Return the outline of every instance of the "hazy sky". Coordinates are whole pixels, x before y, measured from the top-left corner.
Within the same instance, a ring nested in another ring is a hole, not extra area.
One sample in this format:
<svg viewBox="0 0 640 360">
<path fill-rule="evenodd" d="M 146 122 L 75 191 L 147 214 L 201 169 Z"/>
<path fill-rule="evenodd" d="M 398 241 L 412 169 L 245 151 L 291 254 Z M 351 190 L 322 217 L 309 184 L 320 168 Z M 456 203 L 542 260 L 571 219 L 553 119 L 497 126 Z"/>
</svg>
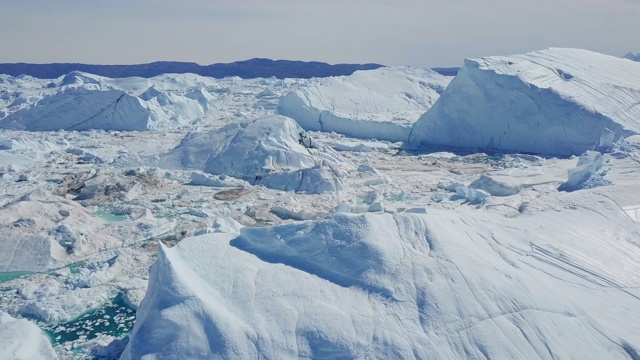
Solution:
<svg viewBox="0 0 640 360">
<path fill-rule="evenodd" d="M 465 57 L 514 54 L 550 47 L 580 47 L 617 56 L 640 50 L 640 0 L 314 0 L 6 0 L 0 0 L 0 62 L 76 62 L 110 64 L 127 64 L 166 60 L 189 61 L 206 64 L 262 57 L 277 59 L 315 60 L 332 63 L 349 62 L 375 62 L 389 65 L 436 66 L 459 66 Z"/>
</svg>

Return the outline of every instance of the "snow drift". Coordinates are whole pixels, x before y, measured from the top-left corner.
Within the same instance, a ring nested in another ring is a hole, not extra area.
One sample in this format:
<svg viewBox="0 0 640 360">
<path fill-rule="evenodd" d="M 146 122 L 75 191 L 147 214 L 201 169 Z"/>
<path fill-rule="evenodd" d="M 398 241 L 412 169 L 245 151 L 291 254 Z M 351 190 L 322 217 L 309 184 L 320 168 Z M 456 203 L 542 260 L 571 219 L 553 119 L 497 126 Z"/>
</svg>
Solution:
<svg viewBox="0 0 640 360">
<path fill-rule="evenodd" d="M 585 208 L 551 214 L 535 213 L 513 219 L 482 213 L 466 214 L 430 209 L 427 214 L 337 214 L 318 220 L 265 228 L 242 228 L 238 234 L 212 234 L 185 239 L 172 249 L 161 247 L 159 257 L 151 271 L 149 291 L 142 303 L 123 359 L 184 357 L 191 358 L 417 358 L 442 359 L 493 358 L 515 359 L 626 358 L 637 354 L 640 341 L 640 304 L 635 289 L 640 283 L 638 235 L 640 228 L 603 196 L 601 204 L 607 216 Z"/>
<path fill-rule="evenodd" d="M 466 60 L 463 68 L 431 109 L 416 122 L 409 139 L 412 146 L 439 145 L 469 148 L 481 148 L 512 152 L 523 152 L 558 155 L 578 155 L 599 145 L 601 138 L 613 135 L 614 140 L 640 131 L 640 64 L 622 59 L 583 50 L 553 48 L 545 50 L 514 56 L 500 56 Z"/>
<path fill-rule="evenodd" d="M 399 141 L 406 141 L 412 125 L 436 100 L 451 79 L 429 70 L 399 67 L 397 68 L 384 68 L 368 71 L 358 71 L 350 76 L 321 79 L 317 83 L 298 89 L 282 98 L 278 104 L 277 113 L 294 118 L 305 130 L 334 132 L 357 138 L 376 138 L 380 140 Z"/>
</svg>

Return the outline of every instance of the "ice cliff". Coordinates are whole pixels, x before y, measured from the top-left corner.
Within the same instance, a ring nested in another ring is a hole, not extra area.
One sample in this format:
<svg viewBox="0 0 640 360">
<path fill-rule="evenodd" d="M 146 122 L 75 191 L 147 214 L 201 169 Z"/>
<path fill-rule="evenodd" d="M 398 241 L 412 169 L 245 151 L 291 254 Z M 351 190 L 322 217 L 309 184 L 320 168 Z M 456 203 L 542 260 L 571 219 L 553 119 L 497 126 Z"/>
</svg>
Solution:
<svg viewBox="0 0 640 360">
<path fill-rule="evenodd" d="M 523 152 L 558 155 L 576 155 L 598 147 L 601 139 L 611 137 L 615 140 L 640 131 L 640 64 L 626 60 L 584 50 L 557 48 L 553 48 L 521 55 L 490 57 L 466 60 L 464 66 L 432 108 L 416 122 L 409 138 L 411 146 L 438 145 L 468 148 L 493 149 L 510 152 Z"/>
<path fill-rule="evenodd" d="M 357 138 L 374 138 L 391 141 L 406 141 L 412 125 L 436 100 L 451 79 L 430 70 L 398 67 L 396 68 L 383 68 L 367 71 L 358 71 L 350 76 L 327 78 L 296 90 L 281 99 L 277 109 L 278 113 L 295 119 L 305 130 L 334 132 Z"/>
<path fill-rule="evenodd" d="M 317 220 L 263 228 L 242 228 L 239 234 L 211 234 L 185 239 L 173 248 L 162 247 L 150 274 L 149 290 L 138 311 L 138 317 L 122 359 L 155 358 L 228 358 L 232 359 L 353 358 L 455 359 L 486 358 L 506 359 L 633 358 L 640 340 L 640 304 L 635 289 L 640 283 L 636 262 L 639 247 L 632 245 L 640 232 L 640 227 L 603 197 L 600 205 L 608 216 L 584 208 L 551 214 L 535 212 L 516 219 L 477 213 L 458 214 L 447 210 L 430 210 L 425 214 L 338 214 Z"/>
</svg>

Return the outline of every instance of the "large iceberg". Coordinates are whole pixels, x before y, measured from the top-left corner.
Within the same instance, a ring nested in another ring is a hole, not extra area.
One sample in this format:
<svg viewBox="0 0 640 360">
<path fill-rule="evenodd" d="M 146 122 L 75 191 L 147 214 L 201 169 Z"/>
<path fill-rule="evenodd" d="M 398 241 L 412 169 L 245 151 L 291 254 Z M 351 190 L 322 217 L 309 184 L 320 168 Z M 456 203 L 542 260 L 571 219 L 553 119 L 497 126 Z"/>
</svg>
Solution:
<svg viewBox="0 0 640 360">
<path fill-rule="evenodd" d="M 334 132 L 357 138 L 372 138 L 391 141 L 406 141 L 412 125 L 436 100 L 452 79 L 427 69 L 417 69 L 404 67 L 384 68 L 367 71 L 358 71 L 349 76 L 327 78 L 296 90 L 280 99 L 277 109 L 278 113 L 295 119 L 305 130 Z"/>
<path fill-rule="evenodd" d="M 339 154 L 328 147 L 318 145 L 294 120 L 280 115 L 274 115 L 254 120 L 230 124 L 222 128 L 207 132 L 191 133 L 184 138 L 181 144 L 161 159 L 163 166 L 202 170 L 206 173 L 229 176 L 244 180 L 254 185 L 260 185 L 279 190 L 314 193 L 334 192 L 342 188 L 341 177 L 345 174 L 341 165 L 344 161 Z"/>
<path fill-rule="evenodd" d="M 477 59 L 467 59 L 464 66 L 432 108 L 416 122 L 409 139 L 412 146 L 439 145 L 458 147 L 492 149 L 510 152 L 523 152 L 558 155 L 578 155 L 599 146 L 603 137 L 615 140 L 640 131 L 640 64 L 623 59 L 577 49 L 552 48 L 522 55 L 489 57 Z"/>
<path fill-rule="evenodd" d="M 623 214 L 612 201 L 601 198 L 603 214 L 584 208 L 558 213 L 533 213 L 514 219 L 488 214 L 459 214 L 452 211 L 430 209 L 427 214 L 337 214 L 318 220 L 264 228 L 242 228 L 239 234 L 210 234 L 183 240 L 174 248 L 161 247 L 159 257 L 151 271 L 148 291 L 138 311 L 137 320 L 122 358 L 254 358 L 277 359 L 300 358 L 409 358 L 440 359 L 496 358 L 505 359 L 634 358 L 640 343 L 640 304 L 636 290 L 640 282 L 637 261 L 640 249 L 634 241 L 640 234 L 639 226 Z"/>
<path fill-rule="evenodd" d="M 23 109 L 12 114 L 0 121 L 0 128 L 33 131 L 77 130 L 78 131 L 94 129 L 113 130 L 146 130 L 149 119 L 150 113 L 142 104 L 139 99 L 119 90 L 110 90 L 104 91 L 79 87 L 70 87 L 62 91 L 45 97 L 34 106 Z"/>
<path fill-rule="evenodd" d="M 9 103 L 5 105 L 0 100 L 0 128 L 31 131 L 45 131 L 68 130 L 72 131 L 95 130 L 119 130 L 123 131 L 164 130 L 179 128 L 206 117 L 218 116 L 217 110 L 213 105 L 215 98 L 207 89 L 214 86 L 214 80 L 191 74 L 171 74 L 159 76 L 150 79 L 132 78 L 113 79 L 75 71 L 45 84 L 43 80 L 32 79 L 28 80 L 9 77 L 4 86 L 0 86 L 0 93 Z"/>
</svg>

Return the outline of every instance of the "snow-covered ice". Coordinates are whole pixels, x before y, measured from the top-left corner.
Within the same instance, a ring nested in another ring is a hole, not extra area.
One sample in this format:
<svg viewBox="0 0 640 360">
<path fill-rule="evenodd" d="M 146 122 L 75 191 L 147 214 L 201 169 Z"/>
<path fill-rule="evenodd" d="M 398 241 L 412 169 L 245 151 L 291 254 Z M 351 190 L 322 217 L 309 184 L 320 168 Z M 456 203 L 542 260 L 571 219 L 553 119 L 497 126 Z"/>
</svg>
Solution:
<svg viewBox="0 0 640 360">
<path fill-rule="evenodd" d="M 412 125 L 436 100 L 452 79 L 430 70 L 404 67 L 396 67 L 357 72 L 349 76 L 327 78 L 298 89 L 282 98 L 278 105 L 278 113 L 295 119 L 305 130 L 334 132 L 357 138 L 374 138 L 396 142 L 406 141 Z"/>
<path fill-rule="evenodd" d="M 58 358 L 47 338 L 36 325 L 24 319 L 16 319 L 4 312 L 0 310 L 0 358 L 4 359 L 21 360 L 49 360 Z"/>
<path fill-rule="evenodd" d="M 461 214 L 436 209 L 427 214 L 335 215 L 319 220 L 267 228 L 244 228 L 237 234 L 209 235 L 186 239 L 171 249 L 163 248 L 151 272 L 149 288 L 123 359 L 133 359 L 145 356 L 257 358 L 341 357 L 354 358 L 570 358 L 627 358 L 639 338 L 637 298 L 633 290 L 640 280 L 636 264 L 640 251 L 636 242 L 640 227 L 618 212 L 609 218 L 584 208 L 558 214 L 535 213 L 514 220 L 489 214 Z M 617 304 L 615 311 L 610 311 L 611 300 Z M 604 210 L 616 205 L 606 202 Z"/>
<path fill-rule="evenodd" d="M 510 152 L 522 152 L 558 155 L 577 155 L 597 147 L 603 133 L 613 132 L 615 140 L 640 132 L 640 63 L 578 49 L 553 48 L 521 55 L 511 56 L 499 56 L 465 60 L 465 65 L 431 109 L 416 122 L 410 137 L 411 146 L 438 145 L 466 148 L 491 149 Z"/>
<path fill-rule="evenodd" d="M 191 133 L 173 150 L 161 162 L 180 166 L 186 169 L 198 169 L 211 174 L 235 177 L 255 185 L 261 185 L 278 190 L 314 193 L 334 192 L 342 188 L 341 179 L 345 171 L 341 169 L 341 156 L 327 146 L 319 147 L 307 133 L 292 119 L 277 114 L 242 123 L 233 123 L 221 129 L 212 130 L 207 133 Z"/>
</svg>

